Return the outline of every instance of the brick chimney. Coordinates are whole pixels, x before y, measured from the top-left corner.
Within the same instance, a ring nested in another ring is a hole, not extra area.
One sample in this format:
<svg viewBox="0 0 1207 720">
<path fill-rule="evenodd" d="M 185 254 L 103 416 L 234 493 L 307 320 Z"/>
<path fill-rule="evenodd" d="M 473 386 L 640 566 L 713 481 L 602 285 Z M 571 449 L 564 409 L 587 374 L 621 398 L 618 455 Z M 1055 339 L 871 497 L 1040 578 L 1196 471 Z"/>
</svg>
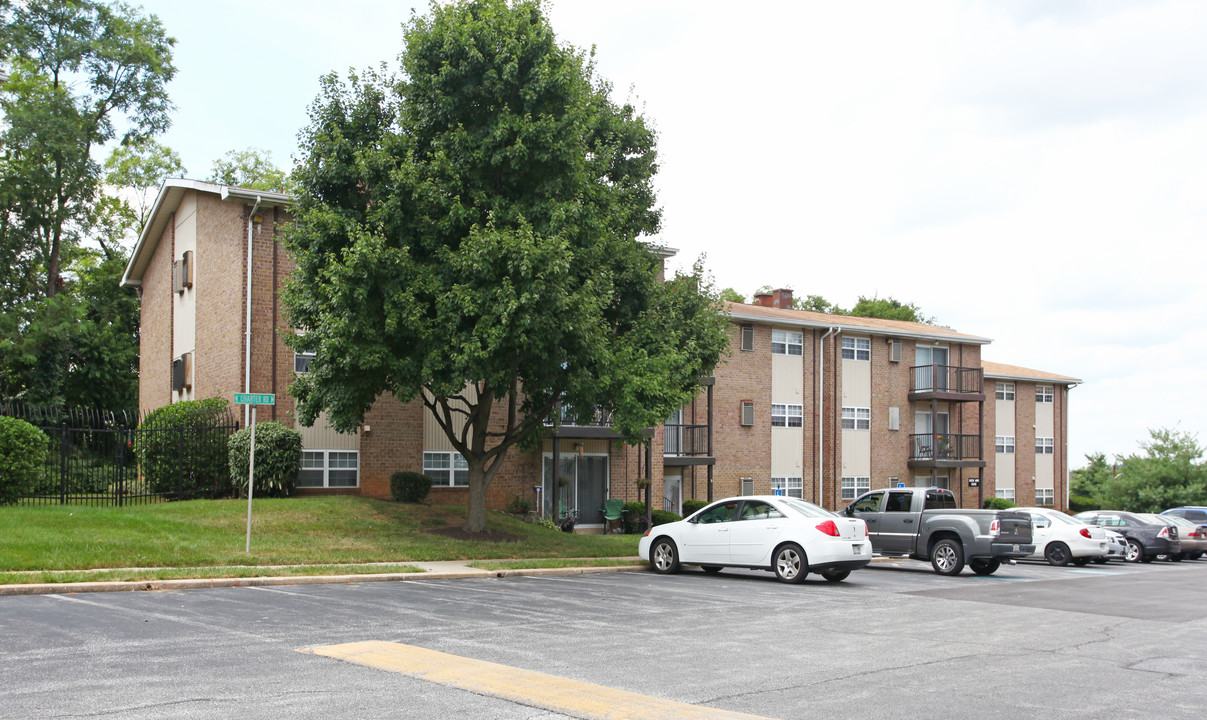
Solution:
<svg viewBox="0 0 1207 720">
<path fill-rule="evenodd" d="M 754 295 L 754 305 L 766 307 L 774 307 L 773 302 L 773 295 L 770 293 L 759 293 Z"/>
<path fill-rule="evenodd" d="M 773 291 L 772 296 L 772 306 L 779 309 L 792 309 L 793 301 L 793 290 L 788 288 L 781 288 Z"/>
</svg>

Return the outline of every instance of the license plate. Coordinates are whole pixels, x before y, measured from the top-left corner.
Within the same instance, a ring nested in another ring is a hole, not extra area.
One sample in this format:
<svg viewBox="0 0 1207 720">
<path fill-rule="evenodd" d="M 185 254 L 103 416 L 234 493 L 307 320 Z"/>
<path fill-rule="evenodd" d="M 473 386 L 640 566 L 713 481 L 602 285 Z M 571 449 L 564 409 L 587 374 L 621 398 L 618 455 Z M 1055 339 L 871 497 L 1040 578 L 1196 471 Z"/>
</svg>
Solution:
<svg viewBox="0 0 1207 720">
<path fill-rule="evenodd" d="M 862 545 L 852 545 L 854 555 L 855 554 L 862 554 Z"/>
<path fill-rule="evenodd" d="M 1013 552 L 1016 552 L 1014 553 L 1020 552 L 1020 547 L 1018 544 L 1014 544 L 1013 547 Z"/>
</svg>

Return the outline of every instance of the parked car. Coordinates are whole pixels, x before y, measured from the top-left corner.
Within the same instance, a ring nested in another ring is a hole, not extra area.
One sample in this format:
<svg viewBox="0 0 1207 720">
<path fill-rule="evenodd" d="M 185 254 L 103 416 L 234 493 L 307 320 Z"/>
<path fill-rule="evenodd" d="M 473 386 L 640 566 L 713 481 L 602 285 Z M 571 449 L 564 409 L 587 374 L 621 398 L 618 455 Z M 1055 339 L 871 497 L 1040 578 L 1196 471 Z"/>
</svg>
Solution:
<svg viewBox="0 0 1207 720">
<path fill-rule="evenodd" d="M 842 512 L 849 517 L 863 519 L 868 523 L 872 544 L 878 554 L 930 561 L 935 572 L 945 575 L 958 575 L 967 563 L 977 575 L 992 575 L 1003 562 L 1013 562 L 1034 552 L 1031 531 L 1031 515 L 1017 510 L 960 509 L 951 490 L 936 488 L 913 487 L 870 491 L 854 499 Z"/>
<path fill-rule="evenodd" d="M 1108 551 L 1106 555 L 1100 558 L 1094 558 L 1092 561 L 1099 564 L 1104 564 L 1111 560 L 1125 561 L 1128 546 L 1126 540 L 1123 535 L 1108 528 L 1103 528 L 1106 534 L 1107 547 Z"/>
<path fill-rule="evenodd" d="M 1199 559 L 1207 548 L 1207 536 L 1203 535 L 1198 525 L 1190 520 L 1175 515 L 1155 514 L 1142 514 L 1156 522 L 1162 522 L 1176 526 L 1181 546 L 1181 552 L 1175 556 L 1159 556 L 1158 559 L 1165 559 L 1176 562 L 1187 559 Z"/>
<path fill-rule="evenodd" d="M 1172 508 L 1162 512 L 1161 515 L 1172 515 L 1185 518 L 1200 525 L 1207 525 L 1207 506 L 1180 506 L 1182 507 Z"/>
<path fill-rule="evenodd" d="M 1094 526 L 1050 508 L 1024 507 L 1018 509 L 1028 512 L 1032 519 L 1032 539 L 1035 545 L 1035 552 L 1030 555 L 1030 559 L 1043 559 L 1053 566 L 1064 566 L 1070 563 L 1083 567 L 1096 557 L 1105 557 L 1107 553 L 1106 529 Z"/>
<path fill-rule="evenodd" d="M 681 521 L 654 526 L 639 541 L 638 553 L 653 565 L 654 570 L 664 574 L 677 572 L 681 564 L 698 565 L 711 574 L 725 567 L 740 567 L 772 571 L 782 582 L 799 583 L 811 572 L 818 572 L 829 582 L 843 581 L 853 570 L 866 566 L 871 560 L 873 550 L 864 521 L 840 516 L 800 499 L 781 496 L 745 496 L 725 499 L 707 506 Z"/>
<path fill-rule="evenodd" d="M 1137 514 L 1123 511 L 1095 510 L 1080 513 L 1074 516 L 1089 524 L 1107 528 L 1123 535 L 1128 544 L 1125 560 L 1129 562 L 1150 562 L 1160 555 L 1172 555 L 1181 553 L 1177 527 L 1146 519 Z"/>
</svg>

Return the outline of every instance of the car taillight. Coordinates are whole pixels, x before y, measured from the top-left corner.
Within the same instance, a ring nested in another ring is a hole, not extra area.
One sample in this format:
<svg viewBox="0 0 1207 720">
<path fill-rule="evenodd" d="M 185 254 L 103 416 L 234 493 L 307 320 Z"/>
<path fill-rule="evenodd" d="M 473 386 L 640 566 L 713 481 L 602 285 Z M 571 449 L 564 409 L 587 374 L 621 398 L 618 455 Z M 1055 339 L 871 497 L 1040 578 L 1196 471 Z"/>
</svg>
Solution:
<svg viewBox="0 0 1207 720">
<path fill-rule="evenodd" d="M 839 537 L 839 532 L 835 523 L 832 520 L 828 520 L 821 523 L 816 526 L 817 530 L 827 535 L 835 537 Z"/>
<path fill-rule="evenodd" d="M 866 524 L 865 524 L 864 528 L 865 532 L 865 537 L 870 537 L 870 534 Z"/>
<path fill-rule="evenodd" d="M 990 525 L 989 532 L 991 535 L 995 535 L 999 534 L 1000 530 L 1000 520 L 994 519 Z"/>
<path fill-rule="evenodd" d="M 1158 533 L 1157 537 L 1165 538 L 1169 538 L 1169 527 L 1163 527 Z"/>
<path fill-rule="evenodd" d="M 1091 534 L 1088 528 L 1082 528 L 1078 530 L 1080 535 L 1086 538 L 1091 538 Z"/>
</svg>

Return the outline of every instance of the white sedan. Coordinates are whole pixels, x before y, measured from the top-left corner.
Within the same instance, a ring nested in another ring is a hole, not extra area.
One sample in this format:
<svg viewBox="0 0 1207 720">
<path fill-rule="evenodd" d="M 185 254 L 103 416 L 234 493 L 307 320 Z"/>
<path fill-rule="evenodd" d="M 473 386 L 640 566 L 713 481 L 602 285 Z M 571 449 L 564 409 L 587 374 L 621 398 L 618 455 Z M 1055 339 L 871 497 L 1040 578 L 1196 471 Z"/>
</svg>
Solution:
<svg viewBox="0 0 1207 720">
<path fill-rule="evenodd" d="M 851 571 L 865 566 L 871 561 L 872 547 L 865 522 L 861 519 L 842 517 L 803 500 L 781 496 L 749 496 L 730 498 L 709 505 L 683 520 L 652 527 L 639 541 L 639 555 L 650 561 L 656 571 L 664 574 L 677 572 L 681 564 L 698 565 L 712 574 L 724 567 L 740 567 L 773 571 L 782 582 L 799 583 L 811 572 L 819 572 L 827 581 L 838 582 L 845 579 Z"/>
<path fill-rule="evenodd" d="M 1017 509 L 1030 513 L 1032 517 L 1032 538 L 1037 550 L 1029 558 L 1043 559 L 1053 566 L 1063 566 L 1072 563 L 1079 566 L 1085 565 L 1092 560 L 1107 557 L 1108 545 L 1105 528 L 1091 525 L 1051 508 L 1025 507 Z"/>
</svg>

